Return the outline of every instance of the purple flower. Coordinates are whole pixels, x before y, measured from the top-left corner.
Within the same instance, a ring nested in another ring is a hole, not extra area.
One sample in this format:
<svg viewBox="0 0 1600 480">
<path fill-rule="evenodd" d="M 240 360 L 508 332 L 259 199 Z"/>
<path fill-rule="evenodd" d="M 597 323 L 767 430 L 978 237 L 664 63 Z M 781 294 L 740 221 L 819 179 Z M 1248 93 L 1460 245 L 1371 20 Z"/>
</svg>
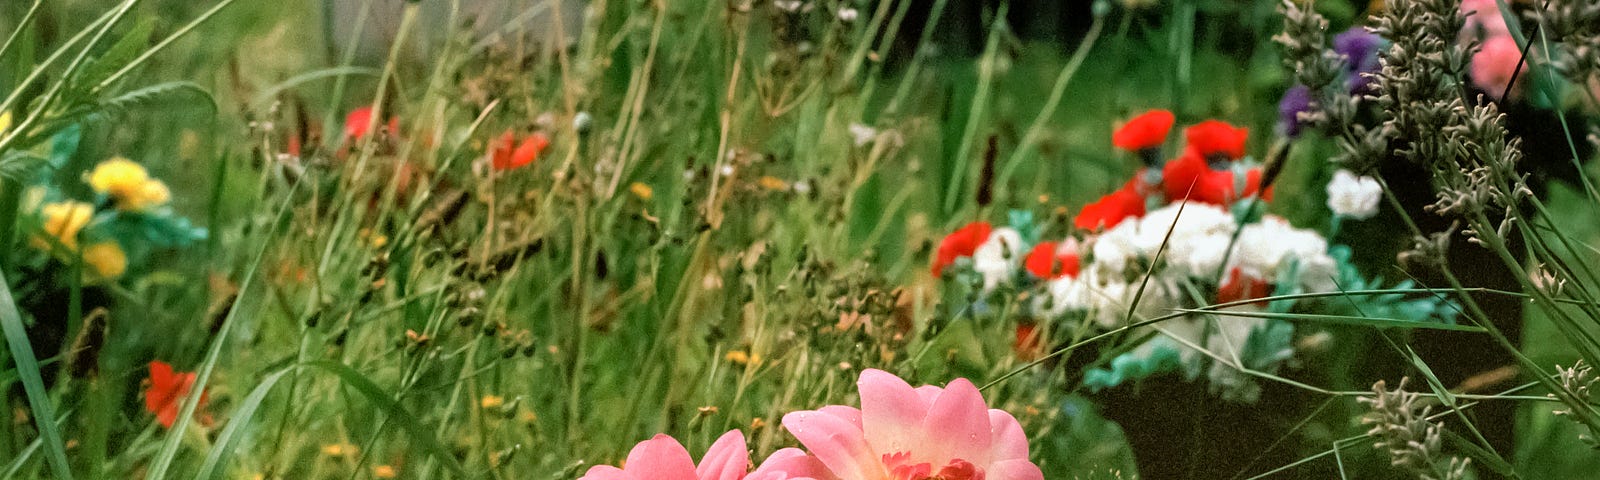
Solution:
<svg viewBox="0 0 1600 480">
<path fill-rule="evenodd" d="M 1371 81 L 1364 74 L 1377 72 L 1381 67 L 1378 54 L 1386 45 L 1387 41 L 1380 36 L 1367 31 L 1362 27 L 1357 26 L 1349 29 L 1335 36 L 1333 43 L 1335 52 L 1346 57 L 1347 86 L 1352 94 L 1369 93 Z"/>
<path fill-rule="evenodd" d="M 1298 117 L 1299 113 L 1311 111 L 1313 101 L 1309 87 L 1297 84 L 1286 92 L 1279 104 L 1279 122 L 1277 127 L 1280 133 L 1291 138 L 1297 137 L 1300 133 L 1303 126 Z"/>
</svg>

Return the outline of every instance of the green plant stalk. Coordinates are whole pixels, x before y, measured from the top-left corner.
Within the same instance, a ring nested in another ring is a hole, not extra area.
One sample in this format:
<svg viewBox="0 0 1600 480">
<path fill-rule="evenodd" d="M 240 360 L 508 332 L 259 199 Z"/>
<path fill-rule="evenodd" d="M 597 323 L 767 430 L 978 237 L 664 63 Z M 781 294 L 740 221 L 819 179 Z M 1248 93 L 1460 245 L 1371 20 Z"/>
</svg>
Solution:
<svg viewBox="0 0 1600 480">
<path fill-rule="evenodd" d="M 1005 24 L 1007 4 L 1002 3 L 991 28 L 983 55 L 978 61 L 979 79 L 966 119 L 966 123 L 961 139 L 955 152 L 945 152 L 956 158 L 955 167 L 943 192 L 943 212 L 948 215 L 956 210 L 961 185 L 966 182 L 970 162 L 966 161 L 972 149 L 978 135 L 979 126 L 985 122 L 985 112 L 992 91 L 999 40 Z"/>
<path fill-rule="evenodd" d="M 95 480 L 106 478 L 107 465 L 106 456 L 111 425 L 118 412 L 117 401 L 121 388 L 103 378 L 91 378 L 85 384 L 87 402 L 83 410 L 89 417 L 82 444 L 82 470 L 86 479 Z M 95 357 L 96 362 L 101 361 Z"/>
<path fill-rule="evenodd" d="M 1009 179 L 1023 162 L 1037 147 L 1039 140 L 1059 105 L 1070 81 L 1074 77 L 1101 35 L 1105 22 L 1104 15 L 1096 15 L 1089 30 L 1071 58 L 1058 75 L 1043 107 L 1035 117 L 1016 149 L 1008 158 L 1002 171 L 995 182 L 998 189 L 1008 185 Z"/>
<path fill-rule="evenodd" d="M 33 4 L 20 20 L 17 23 L 15 30 L 9 35 L 4 43 L 0 45 L 0 58 L 4 58 L 24 31 L 29 27 L 43 4 L 43 0 L 34 0 Z"/>
</svg>

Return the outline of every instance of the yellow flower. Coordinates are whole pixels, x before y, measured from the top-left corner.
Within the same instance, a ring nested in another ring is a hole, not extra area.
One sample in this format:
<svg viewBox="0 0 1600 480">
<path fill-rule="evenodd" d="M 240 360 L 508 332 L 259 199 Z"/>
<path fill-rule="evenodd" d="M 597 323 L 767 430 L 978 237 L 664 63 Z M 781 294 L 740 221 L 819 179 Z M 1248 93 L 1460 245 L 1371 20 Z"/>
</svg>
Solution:
<svg viewBox="0 0 1600 480">
<path fill-rule="evenodd" d="M 13 117 L 10 111 L 3 112 L 0 112 L 0 134 L 4 134 L 11 126 L 13 121 Z"/>
<path fill-rule="evenodd" d="M 80 232 L 89 222 L 93 214 L 93 207 L 86 203 L 69 201 L 46 204 L 41 209 L 44 231 L 55 238 L 69 250 L 75 251 L 77 247 L 77 238 Z M 47 251 L 51 249 L 51 243 L 42 238 L 36 237 L 32 242 L 35 247 Z"/>
<path fill-rule="evenodd" d="M 632 193 L 641 200 L 648 201 L 653 197 L 653 189 L 648 185 L 639 182 L 635 182 L 631 184 L 629 188 Z"/>
<path fill-rule="evenodd" d="M 356 452 L 356 447 L 353 445 L 342 443 L 336 443 L 321 446 L 321 453 L 326 456 L 331 457 L 341 457 L 353 454 Z"/>
<path fill-rule="evenodd" d="M 118 198 L 118 207 L 124 211 L 141 212 L 165 204 L 170 200 L 170 191 L 164 183 L 158 180 L 151 179 L 145 182 L 136 193 L 127 197 Z"/>
<path fill-rule="evenodd" d="M 381 479 L 390 479 L 397 478 L 397 470 L 395 467 L 388 465 L 378 465 L 373 468 L 373 477 Z"/>
<path fill-rule="evenodd" d="M 114 157 L 99 164 L 87 175 L 87 182 L 98 193 L 108 194 L 117 197 L 123 197 L 135 195 L 141 190 L 149 179 L 148 171 L 141 165 L 122 157 Z"/>
<path fill-rule="evenodd" d="M 165 184 L 150 177 L 148 171 L 141 165 L 122 157 L 116 157 L 98 164 L 87 176 L 87 182 L 97 193 L 108 194 L 114 198 L 119 209 L 138 212 L 167 203 L 170 199 L 170 191 Z"/>
<path fill-rule="evenodd" d="M 90 245 L 83 250 L 82 257 L 85 264 L 91 267 L 97 277 L 103 279 L 113 279 L 122 275 L 126 270 L 128 261 L 125 253 L 116 242 L 109 241 Z"/>
<path fill-rule="evenodd" d="M 480 401 L 481 408 L 488 409 L 496 408 L 504 405 L 504 401 L 503 397 L 492 395 L 485 395 Z"/>
<path fill-rule="evenodd" d="M 762 188 L 773 191 L 784 191 L 789 189 L 789 183 L 783 180 L 772 176 L 763 176 L 757 181 Z"/>
</svg>

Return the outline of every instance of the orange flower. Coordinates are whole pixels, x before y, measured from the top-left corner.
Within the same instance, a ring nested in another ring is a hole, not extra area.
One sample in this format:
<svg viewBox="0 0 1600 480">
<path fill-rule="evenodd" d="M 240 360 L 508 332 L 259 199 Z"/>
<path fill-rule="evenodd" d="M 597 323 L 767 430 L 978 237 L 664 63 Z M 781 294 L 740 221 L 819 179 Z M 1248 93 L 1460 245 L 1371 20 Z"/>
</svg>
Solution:
<svg viewBox="0 0 1600 480">
<path fill-rule="evenodd" d="M 1062 252 L 1057 242 L 1040 242 L 1024 259 L 1024 267 L 1037 278 L 1048 280 L 1064 277 L 1076 277 L 1080 269 L 1080 258 L 1075 251 Z"/>
<path fill-rule="evenodd" d="M 1149 111 L 1134 118 L 1115 131 L 1113 135 L 1113 145 L 1122 149 L 1135 152 L 1146 149 L 1158 147 L 1164 143 L 1175 121 L 1175 117 L 1173 113 L 1167 110 L 1158 109 Z"/>
<path fill-rule="evenodd" d="M 352 140 L 360 140 L 370 133 L 369 128 L 373 126 L 372 119 L 374 112 L 374 107 L 369 105 L 361 107 L 351 111 L 347 116 L 345 122 L 345 131 L 346 137 Z M 391 117 L 388 125 L 389 131 L 394 132 L 399 130 L 399 121 L 398 117 Z"/>
<path fill-rule="evenodd" d="M 1188 147 L 1196 151 L 1203 157 L 1208 158 L 1219 155 L 1225 156 L 1229 159 L 1238 159 L 1243 157 L 1245 153 L 1245 145 L 1249 136 L 1249 129 L 1237 127 L 1225 122 L 1214 120 L 1209 120 L 1190 127 L 1185 130 Z"/>
<path fill-rule="evenodd" d="M 1141 179 L 1143 175 L 1142 170 L 1120 189 L 1104 196 L 1095 202 L 1087 205 L 1080 211 L 1074 222 L 1075 227 L 1085 230 L 1108 229 L 1129 218 L 1137 218 L 1146 214 L 1146 200 L 1143 192 L 1146 188 Z"/>
<path fill-rule="evenodd" d="M 171 428 L 179 413 L 182 403 L 189 393 L 195 381 L 196 372 L 175 372 L 170 364 L 157 360 L 149 364 L 150 376 L 144 393 L 146 410 L 155 415 L 159 423 L 166 428 Z M 208 395 L 202 390 L 198 409 L 204 409 Z"/>
<path fill-rule="evenodd" d="M 492 167 L 498 170 L 507 170 L 523 167 L 536 161 L 541 154 L 550 144 L 550 140 L 543 132 L 536 132 L 523 138 L 520 144 L 518 144 L 512 131 L 508 130 L 497 141 L 492 156 Z"/>
<path fill-rule="evenodd" d="M 979 246 L 986 242 L 992 231 L 992 226 L 986 222 L 973 222 L 952 233 L 943 239 L 938 247 L 937 256 L 932 271 L 935 276 L 940 275 L 945 268 L 954 263 L 959 258 L 972 256 Z"/>
</svg>

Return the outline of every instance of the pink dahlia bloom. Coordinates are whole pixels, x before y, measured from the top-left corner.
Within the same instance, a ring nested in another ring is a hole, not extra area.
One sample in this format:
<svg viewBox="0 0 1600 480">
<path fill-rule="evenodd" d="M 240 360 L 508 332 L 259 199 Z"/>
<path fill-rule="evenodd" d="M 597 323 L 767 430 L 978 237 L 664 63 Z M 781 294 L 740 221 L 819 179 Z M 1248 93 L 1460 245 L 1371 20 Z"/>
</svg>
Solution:
<svg viewBox="0 0 1600 480">
<path fill-rule="evenodd" d="M 773 454 L 755 472 L 747 474 L 749 462 L 745 438 L 739 430 L 732 430 L 723 435 L 710 447 L 697 466 L 688 452 L 677 440 L 664 434 L 660 434 L 635 446 L 630 452 L 621 468 L 605 465 L 593 466 L 580 480 L 834 480 L 816 459 L 797 449 L 784 449 Z"/>
<path fill-rule="evenodd" d="M 784 417 L 783 424 L 837 478 L 852 480 L 1043 480 L 1042 471 L 1028 459 L 1029 448 L 1025 434 L 1017 420 L 1004 410 L 989 409 L 973 383 L 959 378 L 943 388 L 928 386 L 914 388 L 893 374 L 877 370 L 865 370 L 858 381 L 862 407 L 828 406 L 815 411 L 792 412 Z"/>
</svg>

